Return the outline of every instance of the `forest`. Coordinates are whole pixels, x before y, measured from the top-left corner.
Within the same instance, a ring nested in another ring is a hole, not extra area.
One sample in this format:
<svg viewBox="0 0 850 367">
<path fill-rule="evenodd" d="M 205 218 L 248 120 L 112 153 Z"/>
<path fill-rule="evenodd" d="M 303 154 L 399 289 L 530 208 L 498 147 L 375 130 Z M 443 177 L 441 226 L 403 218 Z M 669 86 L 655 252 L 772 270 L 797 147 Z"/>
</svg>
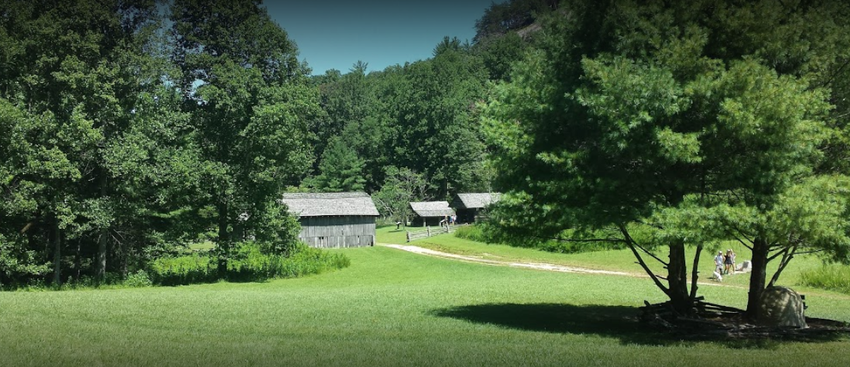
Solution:
<svg viewBox="0 0 850 367">
<path fill-rule="evenodd" d="M 487 152 L 478 112 L 490 81 L 506 78 L 509 64 L 519 58 L 527 42 L 507 31 L 532 24 L 534 9 L 549 9 L 555 5 L 533 0 L 493 6 L 490 13 L 511 11 L 489 20 L 483 17 L 474 44 L 447 37 L 433 49 L 433 58 L 367 73 L 367 62 L 359 62 L 344 73 L 334 70 L 313 77 L 308 64 L 299 61 L 296 41 L 271 19 L 260 1 L 137 0 L 133 1 L 81 0 L 77 1 L 3 1 L 0 7 L 0 242 L 0 285 L 76 282 L 82 278 L 98 281 L 110 276 L 126 277 L 161 257 L 182 253 L 192 243 L 213 242 L 222 270 L 247 241 L 265 253 L 285 255 L 297 245 L 298 224 L 277 201 L 283 192 L 365 191 L 373 195 L 387 219 L 405 216 L 408 201 L 447 197 L 458 190 L 488 190 L 494 174 L 485 164 Z"/>
<path fill-rule="evenodd" d="M 491 5 L 475 24 L 476 37 L 470 42 L 448 37 L 434 46 L 432 58 L 367 73 L 368 62 L 360 61 L 347 70 L 313 75 L 283 26 L 273 22 L 259 1 L 88 1 L 3 1 L 0 23 L 0 284 L 53 283 L 127 275 L 200 242 L 214 242 L 218 269 L 228 269 L 250 250 L 285 257 L 297 250 L 298 222 L 277 202 L 283 192 L 369 192 L 385 219 L 405 222 L 410 201 L 445 200 L 459 192 L 504 192 L 504 197 L 482 228 L 490 241 L 518 243 L 541 239 L 590 244 L 606 242 L 629 248 L 658 288 L 683 312 L 691 307 L 697 291 L 697 266 L 702 249 L 714 250 L 725 241 L 737 241 L 752 251 L 751 306 L 796 255 L 819 252 L 825 260 L 850 263 L 850 173 L 847 124 L 850 112 L 850 7 L 839 1 L 650 1 L 515 0 Z M 655 274 L 650 261 L 661 262 L 667 274 Z M 765 271 L 770 262 L 780 263 L 772 277 Z M 694 259 L 686 259 L 685 248 L 697 248 Z"/>
</svg>

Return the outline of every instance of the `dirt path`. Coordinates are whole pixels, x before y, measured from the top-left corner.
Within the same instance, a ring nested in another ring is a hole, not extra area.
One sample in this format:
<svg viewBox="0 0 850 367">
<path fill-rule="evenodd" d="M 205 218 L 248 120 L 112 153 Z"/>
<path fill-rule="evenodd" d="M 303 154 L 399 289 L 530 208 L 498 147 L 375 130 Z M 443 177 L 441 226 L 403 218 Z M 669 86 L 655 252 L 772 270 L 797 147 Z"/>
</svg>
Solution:
<svg viewBox="0 0 850 367">
<path fill-rule="evenodd" d="M 379 244 L 379 246 L 392 248 L 423 255 L 452 259 L 457 260 L 497 266 L 501 266 L 559 272 L 610 275 L 635 277 L 640 278 L 648 278 L 648 275 L 614 271 L 601 270 L 544 263 L 502 261 L 485 259 L 479 257 L 455 254 L 428 249 L 417 246 L 392 244 Z M 712 282 L 697 282 L 701 285 L 718 286 L 727 286 L 725 285 Z"/>
<path fill-rule="evenodd" d="M 568 266 L 544 263 L 502 261 L 485 259 L 480 257 L 448 253 L 411 245 L 387 244 L 377 244 L 380 246 L 392 248 L 422 255 L 437 257 L 490 265 L 549 271 L 571 273 L 598 274 L 606 275 L 625 276 L 640 278 L 650 278 L 645 274 L 641 274 L 613 271 L 602 270 Z M 708 282 L 698 281 L 699 285 L 726 287 L 745 288 L 740 286 L 730 285 L 714 282 Z"/>
<path fill-rule="evenodd" d="M 449 258 L 464 261 L 493 265 L 532 269 L 553 271 L 558 272 L 580 273 L 601 274 L 640 277 L 640 275 L 622 272 L 590 269 L 543 263 L 527 263 L 491 260 L 470 256 L 460 255 L 432 250 L 416 246 L 408 245 L 386 244 L 381 244 L 381 246 L 393 248 L 414 253 L 438 257 Z"/>
</svg>

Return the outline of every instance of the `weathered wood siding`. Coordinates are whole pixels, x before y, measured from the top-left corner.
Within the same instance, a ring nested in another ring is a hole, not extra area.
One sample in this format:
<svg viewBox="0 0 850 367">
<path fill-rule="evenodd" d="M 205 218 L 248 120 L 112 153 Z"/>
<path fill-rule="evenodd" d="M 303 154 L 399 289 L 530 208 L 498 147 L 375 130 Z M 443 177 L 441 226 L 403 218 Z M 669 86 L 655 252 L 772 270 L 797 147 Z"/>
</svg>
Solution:
<svg viewBox="0 0 850 367">
<path fill-rule="evenodd" d="M 345 216 L 341 217 L 305 217 L 300 219 L 302 230 L 298 237 L 312 247 L 321 248 L 338 248 L 371 246 L 375 244 L 375 218 L 363 216 Z"/>
<path fill-rule="evenodd" d="M 439 227 L 441 222 L 445 217 L 426 217 L 424 218 L 416 215 L 411 222 L 411 227 L 420 227 L 424 228 L 426 226 Z"/>
<path fill-rule="evenodd" d="M 406 232 L 407 242 L 410 242 L 419 239 L 427 238 L 433 236 L 440 234 L 454 232 L 456 226 L 448 225 L 437 227 L 426 227 L 422 228 L 414 227 L 408 227 Z"/>
</svg>

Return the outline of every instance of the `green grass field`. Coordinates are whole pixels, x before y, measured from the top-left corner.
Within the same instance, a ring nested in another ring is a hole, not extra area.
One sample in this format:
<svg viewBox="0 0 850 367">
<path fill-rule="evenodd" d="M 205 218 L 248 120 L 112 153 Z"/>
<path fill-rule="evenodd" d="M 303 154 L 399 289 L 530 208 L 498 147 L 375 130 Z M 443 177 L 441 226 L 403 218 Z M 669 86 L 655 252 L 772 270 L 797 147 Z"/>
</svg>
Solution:
<svg viewBox="0 0 850 367">
<path fill-rule="evenodd" d="M 645 276 L 644 270 L 639 266 L 630 250 L 615 250 L 569 254 L 559 254 L 498 244 L 487 244 L 458 238 L 450 234 L 441 234 L 436 236 L 407 243 L 403 230 L 397 230 L 393 226 L 377 228 L 378 243 L 388 243 L 412 245 L 445 252 L 479 257 L 484 259 L 517 262 L 536 262 L 603 270 L 626 272 Z M 836 293 L 808 287 L 801 286 L 801 276 L 804 271 L 820 268 L 823 262 L 815 256 L 796 256 L 781 275 L 777 284 L 787 286 L 806 294 L 841 295 Z M 700 281 L 712 284 L 718 284 L 709 279 L 714 269 L 713 258 L 717 251 L 706 249 L 701 253 L 700 266 Z M 725 276 L 721 284 L 725 286 L 744 288 L 748 288 L 749 274 L 742 273 Z M 737 243 L 726 243 L 724 249 L 731 248 L 738 254 L 738 263 L 749 258 L 749 250 Z M 647 264 L 660 274 L 664 274 L 663 270 L 657 262 L 646 257 Z M 768 268 L 771 277 L 779 263 L 776 259 Z M 689 264 L 693 256 L 694 248 L 689 248 L 687 253 Z M 659 252 L 658 256 L 666 260 L 666 254 Z M 740 305 L 736 301 L 735 306 L 743 307 L 745 303 Z"/>
<path fill-rule="evenodd" d="M 846 339 L 809 342 L 767 341 L 686 341 L 645 330 L 633 318 L 643 301 L 662 302 L 662 295 L 647 279 L 617 276 L 570 274 L 482 265 L 428 257 L 379 246 L 371 248 L 341 250 L 352 259 L 350 268 L 304 278 L 255 283 L 223 283 L 178 287 L 50 292 L 0 292 L 0 366 L 321 366 L 326 365 L 367 366 L 553 366 L 717 366 L 720 358 L 737 366 L 785 365 L 790 366 L 845 366 L 850 364 L 850 342 Z M 824 291 L 808 298 L 810 316 L 850 321 L 850 297 Z M 739 287 L 704 287 L 700 289 L 710 301 L 742 307 L 747 291 Z M 440 246 L 456 246 L 450 235 L 418 241 Z M 564 262 L 580 261 L 583 255 L 537 254 L 544 257 L 559 256 Z M 512 256 L 534 257 L 532 250 L 508 248 L 504 251 L 524 250 Z"/>
</svg>

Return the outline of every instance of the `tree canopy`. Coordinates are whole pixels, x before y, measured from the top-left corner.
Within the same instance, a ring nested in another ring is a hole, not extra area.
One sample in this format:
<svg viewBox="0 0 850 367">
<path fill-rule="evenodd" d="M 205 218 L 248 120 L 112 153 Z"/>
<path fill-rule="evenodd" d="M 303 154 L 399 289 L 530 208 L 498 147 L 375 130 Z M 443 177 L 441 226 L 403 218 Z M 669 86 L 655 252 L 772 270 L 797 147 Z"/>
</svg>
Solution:
<svg viewBox="0 0 850 367">
<path fill-rule="evenodd" d="M 846 59 L 847 32 L 836 24 L 847 24 L 847 7 L 833 2 L 790 4 L 768 1 L 748 3 L 689 2 L 682 3 L 614 1 L 600 5 L 577 1 L 560 4 L 564 13 L 551 19 L 539 46 L 515 67 L 510 82 L 497 87 L 487 109 L 488 139 L 496 148 L 493 158 L 500 186 L 525 195 L 535 223 L 554 236 L 565 228 L 614 226 L 644 265 L 641 254 L 661 261 L 669 272 L 661 278 L 644 267 L 681 312 L 687 312 L 696 290 L 696 273 L 692 278 L 692 291 L 688 291 L 684 245 L 702 246 L 718 228 L 699 229 L 699 236 L 675 218 L 688 216 L 699 223 L 709 223 L 704 216 L 722 203 L 746 207 L 763 216 L 762 229 L 778 224 L 768 224 L 769 213 L 792 190 L 814 189 L 805 182 L 826 180 L 813 176 L 824 156 L 822 148 L 831 136 L 841 133 L 832 119 L 828 77 L 839 71 Z M 659 258 L 630 234 L 630 223 L 640 223 L 665 232 L 663 248 L 669 249 L 669 261 Z M 763 271 L 768 258 L 755 256 L 750 298 L 751 307 L 765 286 Z M 842 219 L 830 234 L 809 232 L 811 245 L 820 235 L 837 240 L 850 226 Z M 761 244 L 762 233 L 752 233 L 754 255 L 769 249 Z M 724 238 L 738 224 L 728 215 Z M 846 240 L 820 249 L 833 251 L 837 248 L 850 245 Z M 843 191 L 833 185 L 832 194 Z"/>
</svg>

